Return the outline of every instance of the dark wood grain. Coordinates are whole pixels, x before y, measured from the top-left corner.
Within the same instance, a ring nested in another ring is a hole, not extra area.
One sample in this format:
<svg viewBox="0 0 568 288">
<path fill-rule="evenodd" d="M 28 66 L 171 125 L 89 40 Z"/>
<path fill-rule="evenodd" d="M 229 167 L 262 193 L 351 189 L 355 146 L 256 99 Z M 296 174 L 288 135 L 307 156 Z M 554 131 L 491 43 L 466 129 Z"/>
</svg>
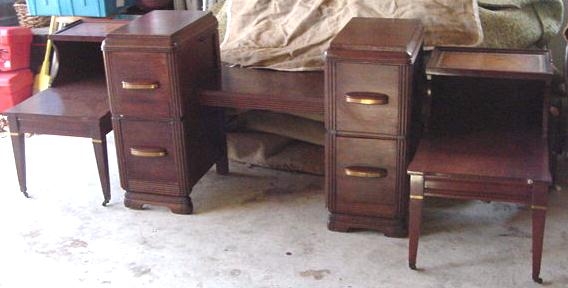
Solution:
<svg viewBox="0 0 568 288">
<path fill-rule="evenodd" d="M 348 231 L 354 229 L 370 229 L 382 232 L 387 236 L 402 237 L 406 235 L 408 184 L 408 177 L 405 170 L 413 151 L 415 139 L 411 134 L 420 107 L 415 99 L 420 95 L 416 85 L 419 78 L 415 75 L 421 75 L 423 29 L 419 21 L 399 19 L 370 19 L 354 18 L 332 42 L 327 53 L 325 86 L 326 156 L 326 183 L 327 205 L 330 212 L 328 228 L 337 231 Z M 345 173 L 345 169 L 352 166 L 386 170 L 386 177 L 354 177 Z M 381 95 L 381 100 L 364 99 L 363 95 Z M 362 96 L 354 101 L 350 95 Z"/>
<path fill-rule="evenodd" d="M 550 78 L 554 72 L 551 63 L 551 56 L 549 51 L 545 50 L 526 50 L 504 49 L 474 48 L 437 47 L 432 53 L 426 69 L 427 75 L 439 75 L 469 77 L 478 77 L 482 76 L 494 79 L 507 78 L 520 78 L 528 80 L 533 79 L 545 80 Z"/>
<path fill-rule="evenodd" d="M 220 85 L 210 84 L 210 88 L 204 87 L 199 94 L 199 101 L 202 105 L 248 109 L 260 109 L 284 112 L 302 112 L 323 114 L 324 108 L 324 76 L 322 72 L 288 72 L 232 67 L 224 65 L 221 71 Z"/>
<path fill-rule="evenodd" d="M 535 282 L 542 283 L 540 276 L 548 188 L 552 182 L 547 134 L 550 84 L 552 73 L 549 52 L 534 50 L 509 50 L 466 48 L 436 48 L 427 66 L 426 73 L 437 82 L 436 87 L 463 81 L 462 89 L 474 91 L 485 91 L 484 95 L 467 94 L 464 100 L 471 104 L 468 98 L 479 98 L 483 100 L 476 105 L 464 106 L 472 111 L 466 118 L 478 116 L 477 121 L 471 121 L 473 127 L 465 129 L 450 129 L 455 125 L 439 125 L 438 129 L 422 139 L 407 172 L 411 177 L 409 221 L 409 267 L 415 269 L 424 201 L 424 196 L 474 200 L 514 202 L 529 206 L 532 213 L 532 278 Z M 488 84 L 479 78 L 505 83 L 507 87 L 515 83 L 510 80 L 526 81 L 537 90 L 519 91 L 515 89 L 478 90 L 473 86 Z M 458 90 L 433 89 L 426 95 L 432 98 L 428 103 L 437 104 L 438 92 L 449 92 L 449 100 L 462 93 Z M 521 110 L 521 118 L 536 118 L 529 114 L 536 114 L 542 121 L 535 126 L 533 121 L 519 121 L 513 114 Z M 457 112 L 457 117 L 445 117 L 445 122 L 457 122 L 461 112 Z M 498 121 L 486 121 L 490 113 L 499 114 Z M 460 111 L 458 105 L 447 105 L 437 111 L 456 109 Z M 507 109 L 518 105 L 537 106 L 529 109 Z M 520 101 L 516 97 L 526 92 L 533 95 Z M 485 112 L 478 113 L 479 106 L 486 106 Z M 505 105 L 507 101 L 516 102 L 513 106 Z M 503 125 L 499 122 L 514 122 Z M 536 98 L 540 101 L 528 100 Z"/>
<path fill-rule="evenodd" d="M 93 146 L 104 198 L 103 205 L 107 204 L 111 198 L 106 136 L 112 129 L 102 55 L 100 48 L 101 43 L 108 32 L 126 23 L 107 19 L 77 21 L 51 36 L 59 61 L 59 66 L 57 76 L 54 80 L 51 87 L 34 95 L 7 112 L 10 123 L 13 147 L 20 187 L 21 191 L 27 196 L 25 154 L 25 140 L 24 133 L 36 133 L 56 135 L 61 135 L 92 138 Z"/>
<path fill-rule="evenodd" d="M 55 34 L 49 36 L 49 38 L 55 41 L 84 42 L 90 42 L 101 43 L 105 38 L 107 34 L 129 22 L 129 20 L 123 19 L 124 20 L 116 19 L 109 21 L 109 19 L 93 18 L 85 18 L 71 23 L 60 30 Z"/>
<path fill-rule="evenodd" d="M 121 184 L 126 191 L 124 203 L 128 208 L 140 209 L 149 204 L 168 207 L 173 213 L 188 214 L 193 213 L 193 205 L 189 196 L 194 185 L 215 163 L 220 174 L 229 173 L 224 128 L 224 113 L 222 109 L 199 105 L 197 90 L 215 80 L 220 67 L 217 21 L 210 13 L 195 11 L 152 11 L 107 35 L 103 48 L 110 101 L 118 155 Z M 142 89 L 131 89 L 141 83 L 150 85 L 142 85 Z M 147 153 L 131 153 L 139 150 Z"/>
</svg>

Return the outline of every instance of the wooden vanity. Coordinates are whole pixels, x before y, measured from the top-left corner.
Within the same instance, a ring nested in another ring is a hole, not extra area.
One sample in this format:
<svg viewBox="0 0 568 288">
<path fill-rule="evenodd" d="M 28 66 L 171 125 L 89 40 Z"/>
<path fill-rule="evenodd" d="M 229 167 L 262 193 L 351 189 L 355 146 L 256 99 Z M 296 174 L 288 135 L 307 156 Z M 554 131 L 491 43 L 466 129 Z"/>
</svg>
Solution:
<svg viewBox="0 0 568 288">
<path fill-rule="evenodd" d="M 408 190 L 408 176 L 404 173 L 414 145 L 410 137 L 415 78 L 419 76 L 423 30 L 418 20 L 353 19 L 333 43 L 327 55 L 328 65 L 326 72 L 286 72 L 228 67 L 220 62 L 216 20 L 210 13 L 194 11 L 153 11 L 108 34 L 103 46 L 113 123 L 117 146 L 122 187 L 126 190 L 125 205 L 132 208 L 140 208 L 145 204 L 168 206 L 175 213 L 192 213 L 190 194 L 192 187 L 213 164 L 217 164 L 217 171 L 223 174 L 228 172 L 223 113 L 223 107 L 269 110 L 283 112 L 304 112 L 326 114 L 327 139 L 326 148 L 326 188 L 330 213 L 329 229 L 343 231 L 355 228 L 375 229 L 391 236 L 404 236 L 406 232 L 406 210 Z M 373 177 L 366 169 L 377 165 L 386 177 Z M 385 99 L 367 106 L 367 97 Z"/>
</svg>

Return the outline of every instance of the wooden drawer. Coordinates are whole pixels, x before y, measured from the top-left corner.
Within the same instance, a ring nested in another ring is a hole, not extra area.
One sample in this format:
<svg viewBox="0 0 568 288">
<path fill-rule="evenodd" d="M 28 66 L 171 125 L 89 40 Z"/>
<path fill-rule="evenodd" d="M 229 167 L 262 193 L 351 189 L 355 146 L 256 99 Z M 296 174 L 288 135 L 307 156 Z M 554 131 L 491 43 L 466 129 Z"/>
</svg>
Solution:
<svg viewBox="0 0 568 288">
<path fill-rule="evenodd" d="M 398 135 L 400 131 L 401 120 L 400 86 L 400 65 L 385 65 L 342 62 L 336 62 L 335 69 L 335 93 L 334 97 L 335 103 L 336 131 L 342 131 Z"/>
<path fill-rule="evenodd" d="M 169 59 L 168 54 L 164 53 L 136 52 L 120 52 L 107 53 L 107 69 L 111 94 L 111 111 L 113 115 L 122 115 L 130 117 L 163 118 L 178 116 L 179 113 L 172 108 L 180 105 L 174 105 L 174 101 L 172 94 L 172 82 L 168 63 Z"/>
<path fill-rule="evenodd" d="M 158 194 L 183 195 L 183 190 L 179 174 L 184 175 L 183 171 L 179 173 L 182 168 L 179 152 L 179 143 L 174 135 L 179 135 L 181 128 L 181 122 L 175 121 L 150 121 L 115 119 L 114 124 L 117 141 L 117 147 L 121 166 L 123 188 L 137 192 Z"/>
<path fill-rule="evenodd" d="M 398 207 L 397 184 L 400 175 L 397 175 L 397 140 L 387 140 L 340 137 L 336 137 L 334 150 L 336 154 L 335 171 L 335 194 L 334 213 L 339 213 L 355 215 L 378 216 L 392 217 L 396 215 Z"/>
</svg>

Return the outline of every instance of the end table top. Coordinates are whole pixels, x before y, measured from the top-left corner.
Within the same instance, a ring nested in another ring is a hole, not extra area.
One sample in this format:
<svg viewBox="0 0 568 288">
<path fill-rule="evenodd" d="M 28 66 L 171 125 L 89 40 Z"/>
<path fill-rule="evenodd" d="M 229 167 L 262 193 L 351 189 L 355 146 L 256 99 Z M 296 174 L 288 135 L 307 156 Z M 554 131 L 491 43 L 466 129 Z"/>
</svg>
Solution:
<svg viewBox="0 0 568 288">
<path fill-rule="evenodd" d="M 438 47 L 433 50 L 426 69 L 426 74 L 430 75 L 451 76 L 480 77 L 517 79 L 540 79 L 544 80 L 552 78 L 553 73 L 552 61 L 549 50 L 529 50 L 501 49 L 476 48 L 462 47 Z"/>
</svg>

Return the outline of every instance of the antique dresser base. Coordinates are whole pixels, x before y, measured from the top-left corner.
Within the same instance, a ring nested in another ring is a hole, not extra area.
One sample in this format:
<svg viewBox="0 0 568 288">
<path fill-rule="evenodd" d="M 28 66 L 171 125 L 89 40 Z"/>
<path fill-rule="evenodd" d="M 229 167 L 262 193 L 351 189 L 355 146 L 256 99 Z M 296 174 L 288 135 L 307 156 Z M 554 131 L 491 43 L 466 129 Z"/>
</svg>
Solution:
<svg viewBox="0 0 568 288">
<path fill-rule="evenodd" d="M 169 208 L 172 213 L 179 214 L 192 214 L 193 210 L 193 205 L 190 196 L 171 196 L 142 193 L 127 191 L 124 197 L 124 205 L 129 208 L 139 210 L 144 208 L 144 205 L 152 205 L 161 206 Z"/>
<path fill-rule="evenodd" d="M 328 221 L 328 229 L 337 232 L 347 232 L 359 229 L 380 231 L 384 233 L 385 236 L 390 237 L 395 237 L 399 238 L 406 237 L 407 233 L 406 225 L 406 221 L 399 219 L 386 218 L 366 216 L 348 215 L 344 214 L 330 213 Z"/>
</svg>

